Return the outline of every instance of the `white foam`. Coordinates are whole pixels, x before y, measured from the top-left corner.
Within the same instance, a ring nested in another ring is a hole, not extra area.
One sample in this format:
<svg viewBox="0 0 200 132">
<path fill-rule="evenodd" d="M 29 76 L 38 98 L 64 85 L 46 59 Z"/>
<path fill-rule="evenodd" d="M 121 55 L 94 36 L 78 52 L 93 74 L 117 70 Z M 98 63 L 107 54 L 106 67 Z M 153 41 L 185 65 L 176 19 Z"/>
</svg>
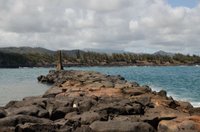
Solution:
<svg viewBox="0 0 200 132">
<path fill-rule="evenodd" d="M 195 107 L 200 107 L 200 102 L 191 102 L 191 104 Z"/>
<path fill-rule="evenodd" d="M 167 90 L 167 96 L 170 97 L 171 95 L 172 98 L 176 100 L 190 102 L 193 106 L 194 107 L 200 107 L 200 102 L 198 102 L 192 101 L 192 98 L 185 98 L 178 96 L 177 95 L 172 93 L 173 92 L 168 92 Z M 161 90 L 166 90 L 164 88 L 155 86 L 153 85 L 149 85 L 153 91 L 159 92 Z"/>
</svg>

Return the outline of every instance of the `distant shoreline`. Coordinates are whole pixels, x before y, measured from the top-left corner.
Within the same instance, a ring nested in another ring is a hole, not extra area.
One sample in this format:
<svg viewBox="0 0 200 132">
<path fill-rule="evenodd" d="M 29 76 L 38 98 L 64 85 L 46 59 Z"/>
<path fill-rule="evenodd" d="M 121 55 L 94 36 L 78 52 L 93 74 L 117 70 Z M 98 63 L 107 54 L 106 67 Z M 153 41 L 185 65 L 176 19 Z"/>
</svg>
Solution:
<svg viewBox="0 0 200 132">
<path fill-rule="evenodd" d="M 76 64 L 71 64 L 67 65 L 62 65 L 65 67 L 119 67 L 134 66 L 143 67 L 148 66 L 152 66 L 163 67 L 167 66 L 165 67 L 172 66 L 200 66 L 199 64 L 175 64 L 163 65 L 165 64 L 161 65 L 162 64 L 158 65 L 157 64 L 149 65 L 135 64 L 119 65 L 105 64 L 107 65 L 92 65 Z M 49 65 L 51 66 L 0 66 L 0 69 L 9 68 L 13 69 L 22 68 L 54 68 L 57 66 L 53 65 Z"/>
</svg>

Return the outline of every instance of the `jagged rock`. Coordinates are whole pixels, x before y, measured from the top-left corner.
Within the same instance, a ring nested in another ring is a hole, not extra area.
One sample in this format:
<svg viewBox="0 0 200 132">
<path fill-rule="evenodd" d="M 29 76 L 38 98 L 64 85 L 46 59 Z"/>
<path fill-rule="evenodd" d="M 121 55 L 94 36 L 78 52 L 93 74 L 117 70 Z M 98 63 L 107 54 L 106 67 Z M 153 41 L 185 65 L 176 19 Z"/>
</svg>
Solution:
<svg viewBox="0 0 200 132">
<path fill-rule="evenodd" d="M 19 101 L 12 101 L 14 100 L 10 101 L 4 106 L 5 109 L 11 107 L 17 103 Z"/>
<path fill-rule="evenodd" d="M 50 99 L 52 100 L 48 100 L 46 103 L 46 107 L 45 108 L 48 112 L 49 113 L 49 117 L 51 120 L 55 120 L 59 119 L 64 118 L 65 114 L 69 113 L 70 112 L 74 111 L 74 110 L 71 105 L 71 101 L 70 100 L 66 101 L 65 100 L 61 101 L 60 99 Z"/>
<path fill-rule="evenodd" d="M 52 111 L 50 118 L 51 120 L 55 120 L 59 119 L 64 118 L 66 114 L 71 112 L 75 110 L 71 107 L 60 107 Z"/>
<path fill-rule="evenodd" d="M 200 124 L 200 117 L 198 116 L 192 116 L 190 117 L 185 117 L 179 118 L 172 120 L 168 121 L 164 120 L 159 123 L 158 128 L 158 132 L 199 132 Z"/>
<path fill-rule="evenodd" d="M 152 102 L 151 101 L 151 97 L 146 95 L 143 95 L 138 97 L 136 96 L 137 97 L 133 96 L 130 98 L 132 102 L 136 102 L 142 104 L 144 106 L 152 107 L 153 109 L 154 106 Z"/>
<path fill-rule="evenodd" d="M 134 103 L 130 105 L 122 104 L 115 102 L 116 103 L 108 104 L 100 104 L 98 105 L 94 108 L 92 109 L 97 112 L 101 112 L 106 111 L 107 114 L 112 115 L 130 115 L 137 114 L 142 115 L 144 113 L 144 109 L 141 105 L 141 104 Z"/>
<path fill-rule="evenodd" d="M 81 127 L 75 128 L 77 129 L 73 132 L 92 132 L 92 129 L 87 125 L 83 125 Z"/>
<path fill-rule="evenodd" d="M 0 108 L 0 118 L 3 118 L 7 115 L 6 111 L 2 108 Z"/>
<path fill-rule="evenodd" d="M 135 88 L 126 88 L 122 89 L 122 92 L 125 94 L 127 94 L 131 96 L 136 96 L 140 95 L 145 94 L 145 92 L 139 89 Z"/>
<path fill-rule="evenodd" d="M 179 106 L 183 109 L 188 110 L 193 108 L 194 107 L 190 104 L 192 103 L 182 101 L 178 101 Z"/>
<path fill-rule="evenodd" d="M 16 132 L 15 129 L 15 127 L 7 127 L 1 126 L 0 128 L 0 132 Z"/>
<path fill-rule="evenodd" d="M 80 113 L 79 115 L 77 112 L 72 112 L 67 114 L 66 114 L 64 118 L 67 120 L 72 121 L 80 121 L 81 119 Z"/>
<path fill-rule="evenodd" d="M 152 89 L 147 85 L 145 85 L 139 88 L 143 89 L 142 90 L 148 93 L 148 92 L 152 92 Z"/>
<path fill-rule="evenodd" d="M 31 106 L 18 107 L 20 108 L 13 107 L 6 109 L 6 111 L 8 114 L 8 116 L 21 114 L 24 115 L 37 116 L 37 115 L 40 110 L 41 109 L 43 108 L 40 108 L 34 105 L 29 105 Z"/>
<path fill-rule="evenodd" d="M 35 123 L 24 123 L 26 124 L 21 124 L 17 125 L 15 131 L 20 132 L 53 132 L 58 130 L 59 128 L 59 126 L 51 123 L 45 124 L 43 124 L 39 123 L 41 124 Z"/>
<path fill-rule="evenodd" d="M 28 98 L 24 100 L 20 101 L 11 101 L 3 108 L 7 109 L 12 107 L 13 108 L 17 108 L 26 106 L 37 105 L 43 107 L 45 107 L 46 103 L 46 101 L 49 99 L 45 98 L 38 97 L 36 98 L 29 98 L 28 100 Z"/>
<path fill-rule="evenodd" d="M 103 81 L 100 83 L 104 86 L 101 87 L 108 88 L 113 88 L 114 87 L 114 83 L 110 81 Z"/>
<path fill-rule="evenodd" d="M 49 112 L 45 109 L 40 109 L 38 113 L 37 112 L 37 117 L 44 118 L 49 118 Z"/>
<path fill-rule="evenodd" d="M 71 126 L 66 125 L 61 127 L 60 127 L 58 131 L 59 132 L 70 132 L 74 131 L 73 127 Z M 86 130 L 86 132 L 87 132 L 87 131 Z"/>
<path fill-rule="evenodd" d="M 147 123 L 142 122 L 138 122 L 122 121 L 124 122 L 118 121 L 110 121 L 106 122 L 100 121 L 96 121 L 90 125 L 90 127 L 93 131 L 98 132 L 118 132 L 116 131 L 125 132 L 132 132 L 130 131 L 137 132 L 153 132 L 155 131 L 154 128 Z"/>
<path fill-rule="evenodd" d="M 146 110 L 144 115 L 145 117 L 150 119 L 151 120 L 155 118 L 163 119 L 166 118 L 173 119 L 179 117 L 189 116 L 189 114 L 187 113 L 181 112 L 181 111 L 169 108 L 168 107 L 160 106 L 161 107 L 149 108 Z"/>
<path fill-rule="evenodd" d="M 196 115 L 200 116 L 200 107 L 195 107 L 197 108 L 190 108 L 189 111 L 190 115 Z"/>
<path fill-rule="evenodd" d="M 69 113 L 65 115 L 65 119 L 70 121 L 77 122 L 81 122 L 81 124 L 87 125 L 92 123 L 93 122 L 97 120 L 100 120 L 101 118 L 100 114 L 96 112 L 85 112 L 81 114 L 79 114 L 76 112 L 73 112 Z"/>
<path fill-rule="evenodd" d="M 158 96 L 159 95 L 163 97 L 166 97 L 167 96 L 167 92 L 164 90 L 162 90 L 158 92 Z"/>
<path fill-rule="evenodd" d="M 0 127 L 11 126 L 9 127 L 14 126 L 15 126 L 19 124 L 30 123 L 51 123 L 51 121 L 47 119 L 39 118 L 31 116 L 25 115 L 13 115 L 15 116 L 10 116 L 3 118 L 0 119 Z"/>
<path fill-rule="evenodd" d="M 56 96 L 58 94 L 62 93 L 62 89 L 58 87 L 53 87 L 49 89 L 48 89 L 43 96 L 45 98 L 51 98 L 52 96 L 52 98 Z"/>
<path fill-rule="evenodd" d="M 81 123 L 84 124 L 91 124 L 93 122 L 101 119 L 101 116 L 96 112 L 83 112 L 85 113 L 81 114 Z"/>
<path fill-rule="evenodd" d="M 84 100 L 83 100 L 79 102 L 78 103 L 78 107 L 80 112 L 82 112 L 89 111 L 93 105 L 97 104 L 98 103 L 94 100 L 90 99 L 86 99 Z"/>
</svg>

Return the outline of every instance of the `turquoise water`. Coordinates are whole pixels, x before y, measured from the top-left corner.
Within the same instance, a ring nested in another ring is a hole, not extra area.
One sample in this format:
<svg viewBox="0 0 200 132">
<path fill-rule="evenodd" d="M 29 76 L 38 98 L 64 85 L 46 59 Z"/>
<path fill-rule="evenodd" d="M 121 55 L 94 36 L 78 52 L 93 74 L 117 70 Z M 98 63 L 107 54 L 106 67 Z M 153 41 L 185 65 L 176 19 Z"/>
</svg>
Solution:
<svg viewBox="0 0 200 132">
<path fill-rule="evenodd" d="M 131 81 L 135 81 L 142 85 L 149 85 L 154 90 L 158 91 L 162 89 L 166 90 L 169 96 L 172 96 L 173 98 L 185 101 L 190 101 L 195 106 L 200 106 L 200 67 L 190 66 L 192 67 L 186 66 L 178 66 L 176 67 L 78 67 L 64 68 L 67 69 L 88 70 L 97 71 L 108 74 L 117 75 L 121 75 L 127 79 Z M 49 86 L 38 83 L 36 77 L 42 74 L 47 74 L 50 69 L 48 68 L 25 68 L 21 69 L 0 69 L 0 105 L 4 105 L 10 100 L 19 100 L 26 96 L 41 95 L 46 91 Z"/>
<path fill-rule="evenodd" d="M 27 96 L 34 96 L 41 95 L 47 90 L 49 86 L 41 84 L 37 82 L 37 77 L 42 74 L 47 74 L 49 69 L 41 68 L 24 68 L 20 69 L 0 69 L 0 106 L 7 104 L 10 100 L 20 100 Z"/>
</svg>

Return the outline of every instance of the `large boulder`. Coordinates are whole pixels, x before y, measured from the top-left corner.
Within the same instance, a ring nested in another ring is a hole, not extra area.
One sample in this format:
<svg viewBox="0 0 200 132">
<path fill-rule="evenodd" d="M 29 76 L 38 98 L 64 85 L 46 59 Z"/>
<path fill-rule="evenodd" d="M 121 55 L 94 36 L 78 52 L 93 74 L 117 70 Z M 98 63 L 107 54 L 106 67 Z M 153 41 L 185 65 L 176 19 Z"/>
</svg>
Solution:
<svg viewBox="0 0 200 132">
<path fill-rule="evenodd" d="M 6 111 L 2 108 L 0 108 L 0 118 L 2 118 L 6 116 L 7 115 Z"/>
<path fill-rule="evenodd" d="M 77 129 L 73 132 L 93 132 L 89 126 L 87 125 L 83 125 L 81 127 L 75 128 Z"/>
<path fill-rule="evenodd" d="M 26 98 L 25 98 L 21 101 L 11 101 L 7 104 L 6 105 L 4 108 L 6 109 L 11 108 L 17 108 L 27 106 L 35 105 L 43 107 L 47 106 L 46 105 L 46 101 L 47 103 L 48 98 L 36 97 L 28 97 Z"/>
<path fill-rule="evenodd" d="M 144 108 L 141 104 L 137 103 L 127 104 L 124 102 L 125 103 L 119 102 L 115 102 L 111 103 L 107 104 L 108 103 L 102 104 L 104 103 L 99 104 L 93 108 L 94 111 L 99 112 L 105 111 L 110 115 L 135 115 L 133 114 L 143 115 L 144 113 Z"/>
<path fill-rule="evenodd" d="M 47 119 L 39 118 L 31 116 L 25 115 L 13 115 L 15 116 L 10 116 L 0 119 L 0 127 L 11 126 L 15 126 L 19 124 L 30 123 L 51 123 L 51 121 Z"/>
<path fill-rule="evenodd" d="M 167 97 L 167 92 L 164 90 L 160 90 L 157 94 L 160 96 L 165 97 Z"/>
<path fill-rule="evenodd" d="M 53 88 L 49 88 L 45 93 L 43 96 L 45 98 L 53 98 L 57 95 L 63 92 L 61 88 L 57 87 L 51 87 Z"/>
<path fill-rule="evenodd" d="M 101 115 L 100 117 L 99 113 L 95 112 L 84 112 L 86 113 L 81 114 L 81 123 L 84 124 L 91 124 L 93 122 L 101 119 Z"/>
<path fill-rule="evenodd" d="M 106 122 L 100 121 L 96 121 L 90 125 L 90 127 L 93 131 L 98 132 L 153 132 L 155 131 L 154 128 L 147 123 L 142 122 L 138 122 L 122 121 L 124 122 L 120 121 L 110 121 Z"/>
<path fill-rule="evenodd" d="M 38 123 L 27 123 L 23 124 L 20 124 L 16 126 L 15 131 L 20 132 L 53 132 L 58 130 L 59 128 L 59 126 L 51 123 L 44 124 Z"/>
<path fill-rule="evenodd" d="M 37 115 L 41 109 L 42 111 L 43 109 L 34 105 L 29 105 L 31 106 L 18 107 L 20 108 L 13 107 L 6 109 L 6 111 L 8 114 L 8 116 L 21 114 L 24 115 L 37 116 Z"/>
<path fill-rule="evenodd" d="M 199 115 L 200 117 L 200 107 L 195 107 L 197 108 L 191 108 L 189 111 L 190 115 Z"/>
<path fill-rule="evenodd" d="M 1 126 L 0 128 L 0 132 L 16 132 L 15 129 L 15 127 L 13 127 Z"/>
<path fill-rule="evenodd" d="M 52 120 L 56 120 L 59 119 L 64 118 L 66 114 L 71 112 L 75 110 L 71 107 L 60 107 L 58 108 L 53 110 L 50 116 L 51 121 Z"/>
<path fill-rule="evenodd" d="M 198 116 L 193 116 L 189 117 L 185 117 L 179 118 L 172 120 L 167 120 L 169 121 L 165 120 L 161 121 L 158 126 L 158 132 L 199 132 L 200 130 L 200 117 Z"/>
</svg>

